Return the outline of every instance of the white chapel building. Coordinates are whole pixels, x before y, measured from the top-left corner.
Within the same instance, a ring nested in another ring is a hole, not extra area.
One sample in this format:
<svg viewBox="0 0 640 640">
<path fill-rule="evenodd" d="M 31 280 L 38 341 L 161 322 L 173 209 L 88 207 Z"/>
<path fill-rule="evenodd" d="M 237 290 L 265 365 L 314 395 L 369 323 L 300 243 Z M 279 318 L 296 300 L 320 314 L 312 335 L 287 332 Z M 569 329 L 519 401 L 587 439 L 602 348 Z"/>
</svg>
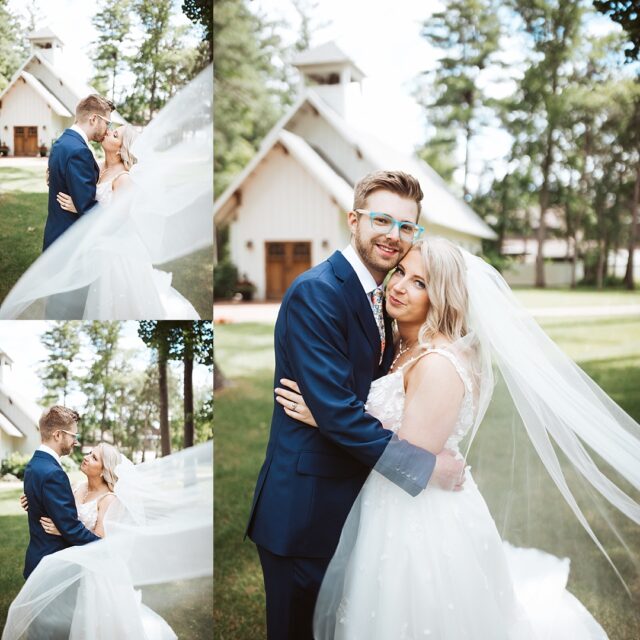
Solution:
<svg viewBox="0 0 640 640">
<path fill-rule="evenodd" d="M 13 360 L 0 347 L 0 461 L 6 458 L 15 451 L 29 456 L 40 444 L 40 436 L 38 426 L 38 422 L 42 411 L 35 402 L 23 396 L 13 383 L 12 374 Z"/>
<path fill-rule="evenodd" d="M 46 27 L 29 35 L 30 54 L 0 94 L 0 143 L 9 146 L 9 156 L 37 156 L 42 145 L 50 149 L 54 140 L 74 122 L 76 105 L 83 97 L 96 92 L 94 88 L 75 79 L 62 65 L 63 42 L 50 28 Z M 125 121 L 116 111 L 110 115 L 113 121 L 122 125 Z"/>
<path fill-rule="evenodd" d="M 257 153 L 214 204 L 214 221 L 217 228 L 229 227 L 230 256 L 241 276 L 245 276 L 257 286 L 256 299 L 280 300 L 295 277 L 348 244 L 350 236 L 345 215 L 353 206 L 353 189 L 358 180 L 371 171 L 385 169 L 406 171 L 419 179 L 424 195 L 420 224 L 426 227 L 426 234 L 443 235 L 476 254 L 480 251 L 482 239 L 495 239 L 495 233 L 462 199 L 454 195 L 438 174 L 427 164 L 416 156 L 400 151 L 357 128 L 348 117 L 350 95 L 356 83 L 360 83 L 366 76 L 333 41 L 299 54 L 293 62 L 302 78 L 302 90 L 296 102 L 266 137 Z"/>
</svg>

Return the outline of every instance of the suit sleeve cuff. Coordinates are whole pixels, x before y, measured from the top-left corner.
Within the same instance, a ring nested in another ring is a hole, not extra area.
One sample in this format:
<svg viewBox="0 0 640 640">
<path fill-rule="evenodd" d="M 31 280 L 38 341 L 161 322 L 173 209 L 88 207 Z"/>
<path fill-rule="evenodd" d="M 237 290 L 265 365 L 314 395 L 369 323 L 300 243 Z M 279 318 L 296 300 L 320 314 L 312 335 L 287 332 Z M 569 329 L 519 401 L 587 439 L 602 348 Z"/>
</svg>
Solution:
<svg viewBox="0 0 640 640">
<path fill-rule="evenodd" d="M 413 445 L 407 441 L 400 439 L 394 434 L 376 464 L 374 469 L 412 496 L 416 496 L 424 490 L 434 469 L 436 457 L 429 451 Z"/>
</svg>

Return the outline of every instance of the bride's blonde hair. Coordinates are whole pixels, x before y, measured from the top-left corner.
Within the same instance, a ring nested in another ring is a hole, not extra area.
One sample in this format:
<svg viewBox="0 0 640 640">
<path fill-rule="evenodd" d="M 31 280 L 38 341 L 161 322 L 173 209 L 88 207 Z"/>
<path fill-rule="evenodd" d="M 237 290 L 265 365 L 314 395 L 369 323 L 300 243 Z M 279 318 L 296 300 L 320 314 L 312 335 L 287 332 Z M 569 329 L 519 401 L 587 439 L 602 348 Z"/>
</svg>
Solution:
<svg viewBox="0 0 640 640">
<path fill-rule="evenodd" d="M 411 250 L 420 251 L 426 274 L 426 287 L 429 304 L 426 318 L 419 332 L 419 343 L 424 344 L 429 343 L 435 335 L 441 334 L 453 342 L 466 335 L 468 330 L 467 325 L 468 297 L 466 278 L 466 268 L 463 256 L 459 248 L 449 240 L 439 237 L 430 237 L 416 243 Z"/>
<path fill-rule="evenodd" d="M 121 145 L 119 153 L 126 170 L 129 171 L 137 161 L 137 157 L 132 153 L 131 148 L 138 135 L 137 131 L 132 125 L 127 124 L 122 127 L 121 141 Z"/>
<path fill-rule="evenodd" d="M 101 450 L 103 468 L 101 476 L 105 481 L 110 491 L 114 492 L 114 487 L 118 479 L 115 470 L 117 466 L 121 461 L 121 455 L 117 448 L 112 445 L 105 443 L 99 443 L 96 448 Z"/>
</svg>

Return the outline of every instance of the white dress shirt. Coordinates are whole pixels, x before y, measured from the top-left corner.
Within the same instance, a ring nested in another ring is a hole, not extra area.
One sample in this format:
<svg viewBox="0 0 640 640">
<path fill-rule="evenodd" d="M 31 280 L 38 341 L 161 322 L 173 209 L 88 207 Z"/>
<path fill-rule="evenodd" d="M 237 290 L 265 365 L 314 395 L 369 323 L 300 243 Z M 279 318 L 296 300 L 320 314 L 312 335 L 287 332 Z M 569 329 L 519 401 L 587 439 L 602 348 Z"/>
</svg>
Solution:
<svg viewBox="0 0 640 640">
<path fill-rule="evenodd" d="M 74 123 L 69 129 L 76 132 L 77 133 L 82 137 L 86 145 L 90 148 L 88 138 L 86 133 L 78 125 Z"/>
<path fill-rule="evenodd" d="M 37 451 L 42 451 L 49 454 L 50 455 L 60 464 L 60 458 L 56 451 L 55 451 L 46 445 L 42 444 L 38 447 Z"/>
<path fill-rule="evenodd" d="M 358 254 L 350 243 L 342 252 L 343 255 L 353 268 L 366 294 L 373 312 L 373 303 L 371 297 L 371 293 L 380 286 L 366 267 Z"/>
</svg>

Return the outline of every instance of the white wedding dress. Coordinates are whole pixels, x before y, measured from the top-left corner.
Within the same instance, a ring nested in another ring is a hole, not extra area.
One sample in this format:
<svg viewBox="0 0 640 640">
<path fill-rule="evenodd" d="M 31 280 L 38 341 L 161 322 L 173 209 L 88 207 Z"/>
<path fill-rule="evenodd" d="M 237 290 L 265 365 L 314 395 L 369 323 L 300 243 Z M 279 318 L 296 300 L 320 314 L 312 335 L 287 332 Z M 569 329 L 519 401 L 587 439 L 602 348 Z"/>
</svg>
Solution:
<svg viewBox="0 0 640 640">
<path fill-rule="evenodd" d="M 104 638 L 114 637 L 113 630 L 121 626 L 141 627 L 144 631 L 144 636 L 141 636 L 141 640 L 176 640 L 177 636 L 165 620 L 141 602 L 141 594 L 140 590 L 134 590 L 134 595 L 138 608 L 139 620 L 123 619 L 115 625 L 103 630 Z M 94 531 L 98 517 L 98 506 L 99 498 L 83 503 L 78 500 L 77 491 L 85 493 L 86 482 L 73 489 L 76 497 L 76 506 L 79 519 L 87 529 Z M 104 590 L 105 585 L 100 584 L 100 575 L 93 575 L 82 580 L 79 588 L 77 606 L 88 598 L 95 599 L 97 594 Z M 117 616 L 118 611 L 111 612 Z"/>
<path fill-rule="evenodd" d="M 360 511 L 353 510 L 347 522 L 358 535 L 349 556 L 344 531 L 332 563 L 339 557 L 348 558 L 344 571 L 323 582 L 317 604 L 314 623 L 315 638 L 326 640 L 403 640 L 429 638 L 440 640 L 530 640 L 604 640 L 608 636 L 581 603 L 566 590 L 570 562 L 535 549 L 515 548 L 502 541 L 490 512 L 469 471 L 462 491 L 452 492 L 429 486 L 416 497 L 412 497 L 373 469 L 358 498 Z M 396 432 L 401 426 L 405 396 L 402 368 L 373 382 L 365 409 L 380 420 L 385 428 Z M 431 349 L 452 361 L 465 386 L 465 393 L 456 426 L 444 447 L 459 452 L 459 444 L 474 422 L 474 399 L 471 379 L 463 365 L 452 352 L 440 349 Z M 326 576 L 332 574 L 331 564 Z"/>
<path fill-rule="evenodd" d="M 99 279 L 89 287 L 87 307 L 95 311 L 98 317 L 109 317 L 114 315 L 113 310 L 117 309 L 117 315 L 122 318 L 141 318 L 140 311 L 144 308 L 155 308 L 159 310 L 153 318 L 197 320 L 200 316 L 189 301 L 171 286 L 172 274 L 154 268 L 143 244 L 132 249 L 112 256 L 109 270 L 102 273 Z M 109 215 L 109 206 L 113 198 L 113 181 L 122 174 L 118 174 L 108 180 L 98 183 L 96 187 L 96 200 L 104 207 L 97 215 Z M 126 226 L 131 237 L 124 241 L 124 246 L 129 246 L 134 240 L 138 232 L 130 220 L 125 220 Z M 119 297 L 118 301 L 114 303 L 114 297 Z"/>
</svg>

